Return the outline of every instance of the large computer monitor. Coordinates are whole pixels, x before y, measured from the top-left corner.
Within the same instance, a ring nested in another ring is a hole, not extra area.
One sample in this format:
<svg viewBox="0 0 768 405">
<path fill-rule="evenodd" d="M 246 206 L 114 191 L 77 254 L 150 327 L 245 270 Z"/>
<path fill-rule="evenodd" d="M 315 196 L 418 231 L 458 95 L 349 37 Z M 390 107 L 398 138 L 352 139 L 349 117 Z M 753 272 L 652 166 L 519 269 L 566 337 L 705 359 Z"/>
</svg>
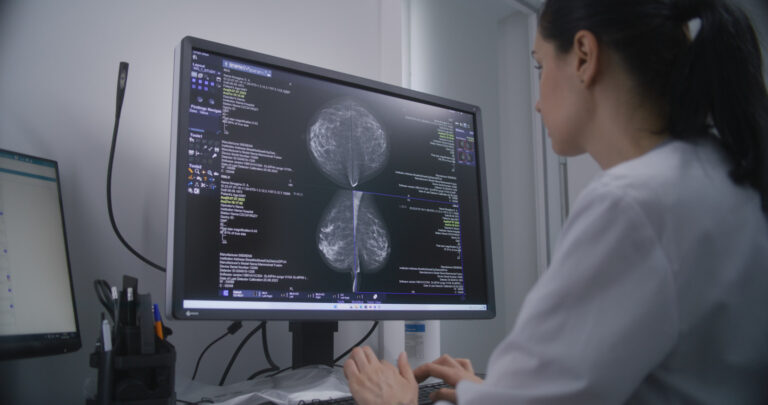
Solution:
<svg viewBox="0 0 768 405">
<path fill-rule="evenodd" d="M 61 200 L 57 162 L 4 150 L 0 150 L 0 360 L 65 353 L 77 350 L 81 347 L 81 343 L 74 301 Z"/>
<path fill-rule="evenodd" d="M 480 112 L 477 106 L 187 36 L 177 49 L 170 181 L 167 274 L 168 310 L 177 319 L 339 320 L 432 319 L 492 318 L 495 312 Z"/>
</svg>

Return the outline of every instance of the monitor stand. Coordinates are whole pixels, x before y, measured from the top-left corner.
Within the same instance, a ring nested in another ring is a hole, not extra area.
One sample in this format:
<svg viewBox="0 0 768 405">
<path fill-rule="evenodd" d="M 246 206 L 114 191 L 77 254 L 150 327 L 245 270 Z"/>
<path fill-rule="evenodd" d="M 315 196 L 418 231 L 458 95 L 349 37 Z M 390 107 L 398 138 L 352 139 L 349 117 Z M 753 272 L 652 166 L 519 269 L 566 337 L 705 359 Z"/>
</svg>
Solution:
<svg viewBox="0 0 768 405">
<path fill-rule="evenodd" d="M 333 367 L 334 353 L 333 355 L 334 346 L 333 341 L 334 333 L 338 331 L 338 321 L 291 321 L 289 324 L 289 330 L 292 334 L 292 368 L 295 369 L 305 366 L 319 364 Z"/>
</svg>

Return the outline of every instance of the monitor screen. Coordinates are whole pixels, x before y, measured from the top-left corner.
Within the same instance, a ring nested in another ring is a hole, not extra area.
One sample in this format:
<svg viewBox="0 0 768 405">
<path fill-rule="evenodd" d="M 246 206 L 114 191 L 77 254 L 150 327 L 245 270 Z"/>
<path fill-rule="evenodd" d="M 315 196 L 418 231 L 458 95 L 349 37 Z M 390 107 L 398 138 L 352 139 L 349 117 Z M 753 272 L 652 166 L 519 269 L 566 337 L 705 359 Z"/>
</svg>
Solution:
<svg viewBox="0 0 768 405">
<path fill-rule="evenodd" d="M 184 319 L 272 319 L 297 320 L 493 318 L 494 305 L 486 195 L 479 107 L 187 36 L 177 50 L 169 204 L 168 297 L 172 317 Z"/>
<path fill-rule="evenodd" d="M 73 295 L 59 185 L 57 163 L 53 161 L 0 150 L 0 359 L 5 359 L 62 353 L 78 350 L 81 345 Z"/>
</svg>

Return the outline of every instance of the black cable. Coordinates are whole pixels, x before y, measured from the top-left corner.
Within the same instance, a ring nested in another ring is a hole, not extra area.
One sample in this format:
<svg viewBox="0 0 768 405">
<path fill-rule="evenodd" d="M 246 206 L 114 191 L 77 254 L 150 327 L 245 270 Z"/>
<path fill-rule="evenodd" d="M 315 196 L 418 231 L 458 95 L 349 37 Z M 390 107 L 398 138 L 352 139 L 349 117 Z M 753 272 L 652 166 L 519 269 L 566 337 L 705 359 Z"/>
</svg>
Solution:
<svg viewBox="0 0 768 405">
<path fill-rule="evenodd" d="M 111 309 L 111 305 L 109 301 L 111 300 L 111 287 L 106 281 L 101 279 L 96 279 L 98 280 L 94 280 L 94 289 L 97 297 L 100 302 L 105 309 L 109 310 Z"/>
<path fill-rule="evenodd" d="M 211 399 L 207 398 L 202 398 L 201 400 L 194 402 L 192 402 L 180 399 L 176 399 L 176 402 L 179 403 L 191 405 L 211 404 L 215 403 L 215 401 Z"/>
<path fill-rule="evenodd" d="M 193 375 L 191 379 L 193 380 L 196 378 L 202 358 L 204 355 L 213 345 L 229 335 L 229 334 L 230 333 L 226 332 L 214 340 L 208 345 L 204 348 L 197 360 Z"/>
<path fill-rule="evenodd" d="M 128 71 L 128 62 L 120 62 L 119 74 L 117 86 L 116 107 L 115 120 L 113 132 L 112 142 L 110 150 L 107 178 L 107 205 L 109 217 L 112 227 L 117 237 L 128 250 L 138 258 L 150 266 L 160 271 L 165 272 L 165 268 L 153 262 L 142 255 L 131 246 L 124 238 L 118 229 L 113 213 L 112 202 L 111 182 L 114 157 L 120 117 L 124 97 Z"/>
<path fill-rule="evenodd" d="M 249 375 L 248 380 L 252 380 L 258 377 L 263 374 L 273 371 L 275 371 L 279 370 L 279 367 L 269 367 L 258 371 L 254 373 L 250 376 Z"/>
<path fill-rule="evenodd" d="M 274 373 L 269 375 L 268 377 L 274 377 L 286 371 L 291 369 L 293 367 L 288 367 L 281 369 Z"/>
<path fill-rule="evenodd" d="M 259 325 L 246 335 L 238 346 L 230 359 L 220 380 L 219 387 L 223 385 L 230 371 L 240 352 L 251 337 L 259 331 L 265 326 L 266 322 L 262 320 Z"/>
<path fill-rule="evenodd" d="M 269 350 L 267 340 L 267 323 L 265 322 L 263 327 L 261 331 L 263 350 L 265 358 L 270 366 L 266 368 L 260 370 L 254 373 L 246 379 L 251 380 L 265 373 L 279 370 L 280 368 L 272 359 Z"/>
<path fill-rule="evenodd" d="M 262 342 L 264 355 L 269 365 L 276 370 L 280 368 L 273 360 L 270 355 L 267 340 L 267 324 L 265 320 L 264 325 L 262 332 Z"/>
<path fill-rule="evenodd" d="M 226 332 L 214 340 L 208 345 L 205 347 L 199 356 L 191 379 L 193 380 L 196 378 L 202 358 L 204 355 L 213 345 L 229 335 L 229 334 L 230 333 Z"/>
<path fill-rule="evenodd" d="M 337 363 L 351 352 L 354 348 L 359 346 L 365 342 L 371 335 L 380 323 L 376 320 L 370 329 L 363 338 L 356 343 L 346 351 L 333 360 L 334 365 Z"/>
<path fill-rule="evenodd" d="M 193 374 L 192 379 L 193 380 L 195 379 L 202 359 L 205 353 L 216 343 L 224 338 L 228 335 L 233 335 L 242 328 L 242 321 L 233 321 L 228 327 L 226 332 L 224 334 L 217 338 L 205 347 L 198 358 Z"/>
<path fill-rule="evenodd" d="M 111 287 L 108 282 L 102 279 L 94 280 L 94 289 L 97 297 L 101 304 L 106 310 L 114 322 L 115 318 L 115 310 L 112 299 L 111 291 Z"/>
</svg>

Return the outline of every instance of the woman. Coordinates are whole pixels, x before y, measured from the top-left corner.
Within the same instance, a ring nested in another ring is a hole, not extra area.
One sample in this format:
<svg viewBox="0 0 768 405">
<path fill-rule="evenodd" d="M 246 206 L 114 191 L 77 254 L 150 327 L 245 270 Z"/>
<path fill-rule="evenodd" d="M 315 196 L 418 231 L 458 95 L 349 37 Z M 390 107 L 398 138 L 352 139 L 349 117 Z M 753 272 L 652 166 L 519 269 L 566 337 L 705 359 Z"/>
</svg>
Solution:
<svg viewBox="0 0 768 405">
<path fill-rule="evenodd" d="M 344 365 L 351 391 L 359 403 L 415 403 L 416 381 L 435 375 L 457 388 L 438 392 L 436 398 L 464 404 L 592 404 L 645 403 L 747 404 L 768 403 L 768 145 L 768 102 L 756 36 L 746 15 L 723 0 L 548 0 L 542 10 L 533 55 L 540 73 L 540 98 L 536 107 L 550 133 L 554 150 L 565 157 L 588 153 L 605 169 L 580 196 L 563 231 L 550 267 L 528 294 L 513 331 L 492 353 L 485 382 L 474 376 L 469 361 L 446 356 L 411 371 L 403 354 L 397 367 L 379 361 L 369 348 L 356 349 Z"/>
</svg>

